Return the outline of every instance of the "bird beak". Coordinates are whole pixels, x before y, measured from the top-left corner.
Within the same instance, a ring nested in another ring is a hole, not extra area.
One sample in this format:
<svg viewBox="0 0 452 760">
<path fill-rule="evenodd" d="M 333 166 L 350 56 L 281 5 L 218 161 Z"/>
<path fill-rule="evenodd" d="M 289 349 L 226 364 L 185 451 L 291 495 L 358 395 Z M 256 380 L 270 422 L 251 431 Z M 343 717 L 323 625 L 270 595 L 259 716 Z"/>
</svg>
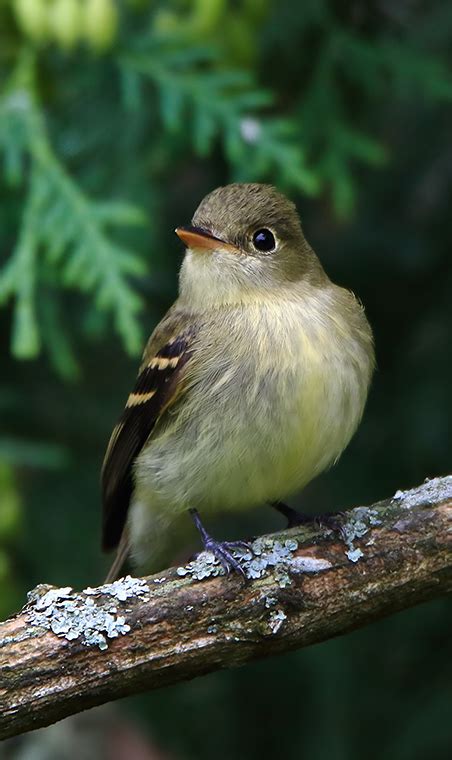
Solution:
<svg viewBox="0 0 452 760">
<path fill-rule="evenodd" d="M 186 247 L 192 250 L 207 251 L 220 250 L 227 250 L 238 253 L 238 249 L 234 246 L 216 237 L 206 230 L 202 228 L 193 226 L 177 227 L 175 231 Z"/>
</svg>

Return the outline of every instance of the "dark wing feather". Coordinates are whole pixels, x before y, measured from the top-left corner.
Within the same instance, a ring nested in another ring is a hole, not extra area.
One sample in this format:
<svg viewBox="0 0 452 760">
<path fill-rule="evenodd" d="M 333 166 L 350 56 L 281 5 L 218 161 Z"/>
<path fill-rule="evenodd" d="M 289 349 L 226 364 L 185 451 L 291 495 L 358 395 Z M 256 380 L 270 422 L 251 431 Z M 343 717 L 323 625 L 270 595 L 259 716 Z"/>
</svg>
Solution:
<svg viewBox="0 0 452 760">
<path fill-rule="evenodd" d="M 133 464 L 162 414 L 176 399 L 182 390 L 181 379 L 181 371 L 192 353 L 191 348 L 194 330 L 186 330 L 171 337 L 162 344 L 158 334 L 150 341 L 135 385 L 129 397 L 123 413 L 110 438 L 102 469 L 101 480 L 103 507 L 103 527 L 102 544 L 104 549 L 108 550 L 117 546 L 124 528 L 133 487 Z M 157 350 L 151 350 L 156 343 L 162 346 Z"/>
</svg>

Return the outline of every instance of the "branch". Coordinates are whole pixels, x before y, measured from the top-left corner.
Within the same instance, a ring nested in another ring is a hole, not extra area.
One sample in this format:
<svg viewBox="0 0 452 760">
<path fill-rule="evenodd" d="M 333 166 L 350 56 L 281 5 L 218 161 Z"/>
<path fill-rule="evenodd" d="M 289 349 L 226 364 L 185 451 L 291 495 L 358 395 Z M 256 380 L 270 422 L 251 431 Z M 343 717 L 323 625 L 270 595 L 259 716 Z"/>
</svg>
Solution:
<svg viewBox="0 0 452 760">
<path fill-rule="evenodd" d="M 305 646 L 342 634 L 376 619 L 444 594 L 452 589 L 452 476 L 438 478 L 369 508 L 359 507 L 343 515 L 342 539 L 329 530 L 303 527 L 255 540 L 253 556 L 244 554 L 240 560 L 251 580 L 247 584 L 238 576 L 221 577 L 221 569 L 206 552 L 186 566 L 143 579 L 128 578 L 81 592 L 39 585 L 29 596 L 29 602 L 17 616 L 0 624 L 0 739 L 46 725 L 93 706 L 134 693 L 167 685 L 215 670 Z"/>
</svg>

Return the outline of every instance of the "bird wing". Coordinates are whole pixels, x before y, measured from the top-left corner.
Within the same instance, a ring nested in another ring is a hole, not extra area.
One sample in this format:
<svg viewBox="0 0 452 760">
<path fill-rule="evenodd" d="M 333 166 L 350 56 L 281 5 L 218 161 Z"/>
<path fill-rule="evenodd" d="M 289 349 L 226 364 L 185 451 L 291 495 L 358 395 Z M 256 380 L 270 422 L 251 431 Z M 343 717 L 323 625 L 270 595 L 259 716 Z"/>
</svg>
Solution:
<svg viewBox="0 0 452 760">
<path fill-rule="evenodd" d="M 163 414 L 180 396 L 184 389 L 183 370 L 193 351 L 193 342 L 196 331 L 194 326 L 185 315 L 170 313 L 160 324 L 151 336 L 144 352 L 142 364 L 134 387 L 128 398 L 123 414 L 112 432 L 103 463 L 101 475 L 103 514 L 102 546 L 106 551 L 117 546 L 124 528 L 133 487 L 133 464 Z"/>
</svg>

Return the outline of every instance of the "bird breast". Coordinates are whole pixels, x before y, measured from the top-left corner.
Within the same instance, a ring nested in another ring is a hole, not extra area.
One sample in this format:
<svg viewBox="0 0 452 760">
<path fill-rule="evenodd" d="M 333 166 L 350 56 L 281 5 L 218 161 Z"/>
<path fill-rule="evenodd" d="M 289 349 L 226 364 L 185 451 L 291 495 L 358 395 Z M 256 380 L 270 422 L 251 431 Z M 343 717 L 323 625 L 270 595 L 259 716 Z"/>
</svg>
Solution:
<svg viewBox="0 0 452 760">
<path fill-rule="evenodd" d="M 328 289 L 306 291 L 288 300 L 283 298 L 254 304 L 250 303 L 209 314 L 208 324 L 201 328 L 195 348 L 194 360 L 187 365 L 186 391 L 137 460 L 136 475 L 140 498 L 156 508 L 179 510 L 194 506 L 205 511 L 240 509 L 285 497 L 298 490 L 336 460 L 352 436 L 362 415 L 372 370 L 371 333 L 361 308 L 352 295 L 343 289 L 332 286 Z M 337 299 L 341 299 L 346 308 L 337 309 Z"/>
</svg>

